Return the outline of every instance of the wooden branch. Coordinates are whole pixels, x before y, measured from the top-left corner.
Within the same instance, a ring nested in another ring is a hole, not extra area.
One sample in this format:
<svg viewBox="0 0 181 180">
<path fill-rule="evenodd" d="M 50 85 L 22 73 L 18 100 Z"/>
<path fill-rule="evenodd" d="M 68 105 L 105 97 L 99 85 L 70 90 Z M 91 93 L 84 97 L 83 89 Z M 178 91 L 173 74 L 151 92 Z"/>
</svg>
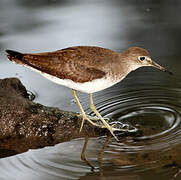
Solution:
<svg viewBox="0 0 181 180">
<path fill-rule="evenodd" d="M 40 104 L 35 103 L 29 100 L 29 95 L 26 90 L 26 89 L 22 84 L 17 78 L 9 78 L 0 80 L 0 149 L 4 149 L 9 150 L 16 153 L 24 152 L 29 149 L 33 149 L 40 148 L 47 146 L 51 146 L 61 142 L 68 141 L 75 138 L 83 137 L 87 134 L 91 137 L 95 136 L 99 136 L 105 134 L 106 130 L 100 129 L 93 126 L 89 123 L 85 123 L 85 124 L 81 133 L 79 131 L 81 121 L 81 117 L 76 113 L 63 111 L 57 108 L 47 107 Z"/>
</svg>

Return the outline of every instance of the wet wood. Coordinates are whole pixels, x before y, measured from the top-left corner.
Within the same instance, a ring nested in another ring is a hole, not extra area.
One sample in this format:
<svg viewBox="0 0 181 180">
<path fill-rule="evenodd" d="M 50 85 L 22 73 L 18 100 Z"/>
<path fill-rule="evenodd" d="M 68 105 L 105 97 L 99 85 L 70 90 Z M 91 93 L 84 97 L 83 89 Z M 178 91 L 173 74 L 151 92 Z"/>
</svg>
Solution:
<svg viewBox="0 0 181 180">
<path fill-rule="evenodd" d="M 104 134 L 107 132 L 106 130 L 97 128 L 88 123 L 85 124 L 81 133 L 79 131 L 81 121 L 81 117 L 76 113 L 63 111 L 57 108 L 47 107 L 29 100 L 29 95 L 26 89 L 22 84 L 17 78 L 8 78 L 6 79 L 1 79 L 0 82 L 0 148 L 4 151 L 0 151 L 0 155 L 7 150 L 12 154 L 24 152 L 30 149 L 43 148 L 41 147 L 50 146 L 76 138 L 80 137 L 84 137 L 86 134 L 90 137 L 99 136 Z"/>
</svg>

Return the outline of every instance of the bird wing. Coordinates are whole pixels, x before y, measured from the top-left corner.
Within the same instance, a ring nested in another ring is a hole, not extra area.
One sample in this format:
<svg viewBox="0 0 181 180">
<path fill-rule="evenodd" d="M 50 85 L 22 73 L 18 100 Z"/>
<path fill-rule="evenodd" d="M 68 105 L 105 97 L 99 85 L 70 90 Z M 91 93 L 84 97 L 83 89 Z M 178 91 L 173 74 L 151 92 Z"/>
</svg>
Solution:
<svg viewBox="0 0 181 180">
<path fill-rule="evenodd" d="M 81 83 L 104 77 L 106 73 L 99 68 L 96 64 L 97 63 L 94 55 L 89 52 L 85 50 L 84 52 L 83 47 L 71 47 L 73 48 L 69 48 L 56 51 L 52 52 L 33 54 L 24 54 L 21 57 L 22 53 L 17 54 L 15 54 L 19 52 L 11 51 L 11 53 L 7 51 L 9 53 L 8 58 L 13 61 L 19 64 L 21 64 L 51 75 L 55 76 L 61 79 L 70 79 L 75 82 L 79 82 Z M 85 49 L 87 48 L 86 46 Z"/>
</svg>

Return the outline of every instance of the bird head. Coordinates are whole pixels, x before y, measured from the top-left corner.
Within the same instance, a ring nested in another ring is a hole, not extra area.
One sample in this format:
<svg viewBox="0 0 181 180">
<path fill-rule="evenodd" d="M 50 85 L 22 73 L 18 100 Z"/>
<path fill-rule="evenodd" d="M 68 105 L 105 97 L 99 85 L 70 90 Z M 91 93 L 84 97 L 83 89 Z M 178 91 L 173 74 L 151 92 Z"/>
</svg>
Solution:
<svg viewBox="0 0 181 180">
<path fill-rule="evenodd" d="M 170 74 L 171 74 L 173 73 L 169 71 L 165 68 L 158 64 L 152 60 L 148 51 L 142 48 L 138 47 L 132 47 L 130 48 L 123 53 L 124 54 L 127 56 L 133 66 L 135 66 L 134 70 L 135 69 L 136 69 L 140 67 L 149 66 L 153 67 L 162 71 L 166 72 Z"/>
</svg>

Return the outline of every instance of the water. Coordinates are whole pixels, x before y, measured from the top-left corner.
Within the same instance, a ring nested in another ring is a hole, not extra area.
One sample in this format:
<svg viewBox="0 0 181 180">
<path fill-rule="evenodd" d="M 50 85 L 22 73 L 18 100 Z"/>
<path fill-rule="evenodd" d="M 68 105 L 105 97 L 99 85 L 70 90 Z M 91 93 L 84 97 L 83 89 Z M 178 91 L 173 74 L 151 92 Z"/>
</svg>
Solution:
<svg viewBox="0 0 181 180">
<path fill-rule="evenodd" d="M 1 167 L 0 179 L 4 180 L 17 179 L 41 179 L 45 180 L 54 179 L 82 179 L 86 180 L 93 179 L 120 179 L 139 180 L 146 179 L 150 180 L 171 179 L 181 179 L 179 172 L 181 163 L 180 153 L 181 143 L 181 132 L 180 128 L 181 124 L 181 89 L 180 78 L 181 72 L 180 55 L 180 11 L 181 3 L 177 0 L 173 2 L 168 0 L 156 1 L 146 1 L 140 0 L 136 1 L 100 0 L 101 1 L 89 0 L 86 1 L 80 0 L 75 1 L 71 0 L 62 1 L 52 0 L 39 0 L 35 1 L 19 0 L 0 0 L 0 50 L 1 48 L 0 75 L 1 78 L 12 77 L 18 77 L 31 93 L 35 95 L 35 101 L 45 105 L 58 107 L 61 109 L 72 111 L 80 111 L 74 102 L 70 90 L 47 80 L 34 72 L 18 65 L 13 64 L 5 59 L 4 49 L 12 49 L 24 52 L 37 52 L 50 51 L 76 45 L 93 45 L 105 47 L 121 52 L 123 50 L 131 46 L 139 46 L 144 47 L 150 51 L 153 59 L 160 64 L 174 72 L 174 77 L 167 74 L 151 68 L 143 68 L 131 73 L 120 83 L 106 90 L 94 94 L 94 99 L 98 110 L 105 118 L 109 118 L 115 121 L 120 121 L 138 129 L 141 133 L 137 136 L 120 134 L 121 142 L 117 143 L 112 138 L 104 151 L 102 149 L 107 137 L 89 138 L 86 154 L 86 158 L 95 168 L 93 173 L 90 167 L 83 161 L 80 158 L 81 151 L 84 143 L 84 138 L 74 140 L 38 150 L 32 150 L 18 155 L 0 159 L 0 169 Z M 88 114 L 94 115 L 89 108 L 88 96 L 86 94 L 78 93 L 82 103 Z M 101 152 L 104 152 L 102 161 L 99 163 L 97 158 L 100 157 Z"/>
</svg>

